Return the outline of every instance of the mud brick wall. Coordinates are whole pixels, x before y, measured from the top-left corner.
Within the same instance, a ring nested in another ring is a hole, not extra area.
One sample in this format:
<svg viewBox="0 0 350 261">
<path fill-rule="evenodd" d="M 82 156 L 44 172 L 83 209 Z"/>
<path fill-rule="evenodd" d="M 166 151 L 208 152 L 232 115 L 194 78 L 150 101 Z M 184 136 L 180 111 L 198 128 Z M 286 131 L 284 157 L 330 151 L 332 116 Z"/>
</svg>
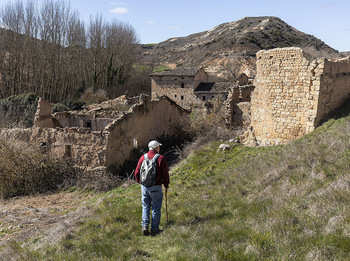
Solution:
<svg viewBox="0 0 350 261">
<path fill-rule="evenodd" d="M 166 97 L 163 97 L 158 100 L 145 100 L 144 103 L 136 105 L 126 114 L 118 119 L 105 129 L 109 132 L 107 144 L 106 166 L 123 164 L 125 160 L 129 159 L 131 151 L 135 148 L 140 147 L 147 148 L 148 142 L 164 134 L 170 136 L 176 134 L 176 133 L 182 125 L 188 123 L 189 112 L 185 110 Z"/>
</svg>

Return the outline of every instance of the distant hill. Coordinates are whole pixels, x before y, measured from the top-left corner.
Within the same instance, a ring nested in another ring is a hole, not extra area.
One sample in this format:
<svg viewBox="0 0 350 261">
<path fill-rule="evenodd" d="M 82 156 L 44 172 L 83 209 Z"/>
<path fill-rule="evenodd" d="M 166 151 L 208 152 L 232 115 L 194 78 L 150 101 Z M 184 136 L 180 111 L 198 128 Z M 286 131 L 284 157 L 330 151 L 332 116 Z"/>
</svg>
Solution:
<svg viewBox="0 0 350 261">
<path fill-rule="evenodd" d="M 204 67 L 207 71 L 212 72 L 226 78 L 248 69 L 253 75 L 255 72 L 255 56 L 257 51 L 264 49 L 270 49 L 280 47 L 288 47 L 295 46 L 303 48 L 310 57 L 338 57 L 342 55 L 339 52 L 312 35 L 306 34 L 292 27 L 277 17 L 247 17 L 240 20 L 219 25 L 210 30 L 194 34 L 184 37 L 172 38 L 155 45 L 143 45 L 141 53 L 143 62 L 155 62 L 160 64 L 176 66 L 189 66 Z"/>
</svg>

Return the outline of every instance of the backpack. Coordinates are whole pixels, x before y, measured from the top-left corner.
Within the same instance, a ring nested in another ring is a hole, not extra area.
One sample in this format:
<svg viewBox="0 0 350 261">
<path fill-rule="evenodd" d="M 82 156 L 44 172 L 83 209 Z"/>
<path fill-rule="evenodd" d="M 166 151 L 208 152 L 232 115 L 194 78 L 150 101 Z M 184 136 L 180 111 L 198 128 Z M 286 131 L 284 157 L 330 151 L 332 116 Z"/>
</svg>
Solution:
<svg viewBox="0 0 350 261">
<path fill-rule="evenodd" d="M 156 159 L 161 155 L 157 153 L 152 159 L 149 159 L 146 152 L 146 154 L 144 154 L 144 160 L 141 165 L 140 172 L 140 178 L 141 184 L 147 187 L 150 187 L 155 185 L 156 165 Z"/>
</svg>

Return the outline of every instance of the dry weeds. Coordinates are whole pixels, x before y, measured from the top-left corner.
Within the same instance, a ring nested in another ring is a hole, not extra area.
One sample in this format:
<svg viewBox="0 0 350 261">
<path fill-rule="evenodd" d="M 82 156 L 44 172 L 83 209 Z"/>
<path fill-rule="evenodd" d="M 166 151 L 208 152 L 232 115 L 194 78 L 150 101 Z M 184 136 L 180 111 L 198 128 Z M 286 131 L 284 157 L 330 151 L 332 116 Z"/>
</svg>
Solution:
<svg viewBox="0 0 350 261">
<path fill-rule="evenodd" d="M 77 226 L 78 222 L 91 215 L 92 211 L 92 207 L 83 203 L 92 197 L 92 194 L 73 192 L 62 192 L 50 194 L 34 196 L 18 197 L 7 200 L 2 200 L 0 208 L 0 246 L 3 247 L 0 252 L 0 259 L 7 260 L 11 260 L 11 246 L 11 242 L 24 242 L 34 237 L 38 239 L 34 244 L 30 242 L 31 248 L 37 249 L 49 244 L 53 244 L 58 242 L 70 233 L 74 231 Z"/>
</svg>

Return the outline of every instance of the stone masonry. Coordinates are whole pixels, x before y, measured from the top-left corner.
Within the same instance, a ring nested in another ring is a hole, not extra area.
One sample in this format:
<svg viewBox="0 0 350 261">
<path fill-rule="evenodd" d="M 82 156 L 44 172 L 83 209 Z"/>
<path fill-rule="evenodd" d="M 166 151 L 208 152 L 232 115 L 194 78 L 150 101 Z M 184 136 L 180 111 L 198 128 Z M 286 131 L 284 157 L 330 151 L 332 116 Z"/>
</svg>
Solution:
<svg viewBox="0 0 350 261">
<path fill-rule="evenodd" d="M 314 130 L 325 116 L 343 104 L 350 96 L 350 57 L 344 59 L 332 61 L 322 58 L 312 61 L 310 61 L 306 58 L 302 49 L 290 47 L 292 48 L 279 48 L 265 51 L 265 50 L 257 52 L 257 75 L 255 81 L 255 89 L 252 95 L 251 105 L 251 130 L 254 134 L 246 134 L 246 136 L 255 137 L 258 145 L 273 145 L 290 141 L 298 138 Z"/>
<path fill-rule="evenodd" d="M 229 89 L 228 96 L 224 104 L 225 108 L 225 123 L 228 128 L 233 127 L 241 127 L 246 128 L 250 126 L 251 106 L 251 95 L 254 89 L 254 85 L 246 85 L 242 86 L 234 86 Z"/>
<path fill-rule="evenodd" d="M 154 73 L 150 75 L 151 79 L 152 93 L 152 99 L 158 99 L 159 97 L 166 96 L 173 100 L 182 107 L 187 108 L 190 106 L 195 104 L 198 105 L 202 104 L 202 101 L 198 99 L 194 92 L 194 91 L 198 86 L 201 82 L 208 82 L 208 75 L 203 69 L 187 68 L 182 69 L 176 69 L 159 73 Z"/>
</svg>

